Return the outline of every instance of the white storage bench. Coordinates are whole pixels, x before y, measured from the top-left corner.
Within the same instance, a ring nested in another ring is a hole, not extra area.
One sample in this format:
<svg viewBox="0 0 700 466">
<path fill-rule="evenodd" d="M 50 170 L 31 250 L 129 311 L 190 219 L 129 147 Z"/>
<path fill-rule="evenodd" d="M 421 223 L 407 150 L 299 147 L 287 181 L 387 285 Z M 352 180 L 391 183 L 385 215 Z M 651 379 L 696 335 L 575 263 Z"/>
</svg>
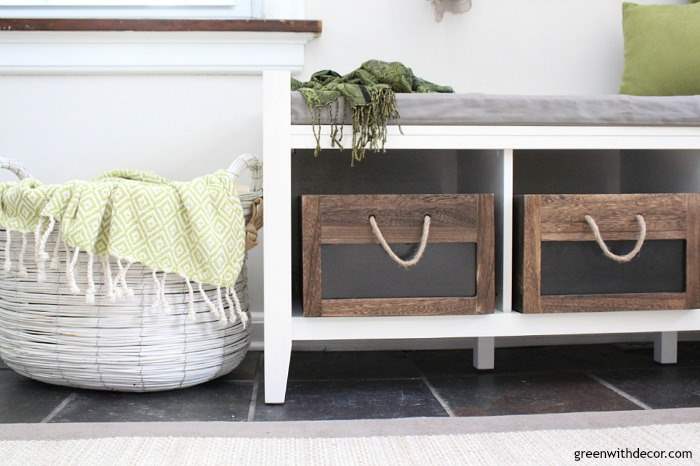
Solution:
<svg viewBox="0 0 700 466">
<path fill-rule="evenodd" d="M 478 181 L 483 192 L 493 192 L 496 198 L 497 308 L 495 314 L 481 315 L 307 318 L 294 311 L 297 291 L 293 285 L 295 222 L 292 198 L 300 183 L 293 183 L 292 151 L 303 153 L 316 146 L 308 112 L 300 96 L 289 92 L 290 73 L 283 71 L 266 71 L 263 76 L 263 158 L 266 169 L 264 182 L 266 231 L 264 257 L 265 402 L 284 403 L 291 349 L 293 341 L 465 338 L 476 338 L 473 364 L 481 370 L 494 367 L 494 341 L 495 337 L 635 333 L 655 333 L 655 359 L 661 363 L 675 363 L 677 332 L 700 330 L 700 310 L 635 310 L 620 312 L 581 312 L 534 314 L 512 313 L 513 267 L 513 194 L 535 193 L 527 178 L 515 187 L 514 163 L 542 156 L 565 168 L 567 164 L 598 169 L 598 157 L 612 153 L 626 164 L 645 161 L 648 167 L 662 167 L 665 154 L 676 160 L 689 155 L 687 151 L 700 151 L 700 97 L 628 97 L 624 96 L 562 97 L 455 95 L 397 95 L 402 127 L 390 126 L 386 148 L 390 151 L 453 151 L 456 156 L 474 157 L 491 168 L 488 173 L 474 174 L 472 165 L 463 173 Z M 687 192 L 699 191 L 691 172 L 675 182 L 672 176 L 649 176 L 650 184 L 642 186 L 635 176 L 615 185 L 600 187 L 614 192 L 667 191 L 671 188 Z M 564 183 L 578 177 L 577 169 L 563 169 L 561 179 L 552 180 L 549 190 L 567 189 Z M 330 147 L 327 128 L 322 132 L 322 147 Z M 349 142 L 352 129 L 348 126 L 343 129 Z M 302 172 L 306 184 L 314 172 Z M 598 176 L 581 172 L 581 178 Z M 447 159 L 435 156 L 434 164 Z M 598 192 L 595 183 L 587 189 Z M 529 169 L 536 175 L 537 165 Z"/>
</svg>

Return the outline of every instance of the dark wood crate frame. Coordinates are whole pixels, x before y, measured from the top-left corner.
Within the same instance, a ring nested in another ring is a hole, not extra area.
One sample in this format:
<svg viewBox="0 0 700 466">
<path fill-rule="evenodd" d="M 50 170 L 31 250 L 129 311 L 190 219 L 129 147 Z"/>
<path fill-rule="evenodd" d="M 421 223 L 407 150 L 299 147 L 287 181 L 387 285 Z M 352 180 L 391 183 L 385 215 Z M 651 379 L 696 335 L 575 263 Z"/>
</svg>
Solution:
<svg viewBox="0 0 700 466">
<path fill-rule="evenodd" d="M 588 195 L 531 195 L 517 196 L 515 200 L 516 247 L 516 308 L 525 313 L 692 309 L 700 307 L 700 210 L 700 194 L 610 194 Z M 636 240 L 639 228 L 635 218 L 636 213 L 643 215 L 647 224 L 647 240 L 686 240 L 686 284 L 684 292 L 594 294 L 588 295 L 541 295 L 541 244 L 545 241 L 596 241 L 584 217 L 589 214 L 595 219 L 605 240 Z"/>
<path fill-rule="evenodd" d="M 437 195 L 302 195 L 303 315 L 308 317 L 487 314 L 495 311 L 495 249 L 494 194 L 441 194 Z M 325 244 L 378 244 L 367 219 L 374 214 L 388 243 L 418 243 L 420 238 L 425 214 L 431 216 L 429 243 L 477 243 L 476 268 L 476 295 L 472 297 L 380 298 L 322 299 L 321 247 Z"/>
</svg>

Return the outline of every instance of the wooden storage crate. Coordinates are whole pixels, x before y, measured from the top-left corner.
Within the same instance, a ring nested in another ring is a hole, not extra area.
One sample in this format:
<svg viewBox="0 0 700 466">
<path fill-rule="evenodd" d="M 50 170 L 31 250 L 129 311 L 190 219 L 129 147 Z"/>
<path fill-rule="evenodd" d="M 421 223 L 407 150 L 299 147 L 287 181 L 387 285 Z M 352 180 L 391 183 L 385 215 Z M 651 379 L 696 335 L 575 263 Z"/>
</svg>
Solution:
<svg viewBox="0 0 700 466">
<path fill-rule="evenodd" d="M 515 198 L 515 309 L 527 313 L 544 313 L 559 312 L 687 309 L 700 307 L 700 194 L 606 194 L 602 195 L 524 195 Z"/>
<path fill-rule="evenodd" d="M 366 316 L 484 314 L 493 312 L 495 305 L 494 198 L 492 194 L 434 195 L 302 195 L 303 316 Z M 402 256 L 416 253 L 415 244 L 428 240 L 424 253 L 415 266 L 405 270 L 394 262 L 378 240 L 382 235 L 391 250 L 405 249 L 395 255 Z M 377 231 L 372 228 L 370 218 L 374 218 Z"/>
</svg>

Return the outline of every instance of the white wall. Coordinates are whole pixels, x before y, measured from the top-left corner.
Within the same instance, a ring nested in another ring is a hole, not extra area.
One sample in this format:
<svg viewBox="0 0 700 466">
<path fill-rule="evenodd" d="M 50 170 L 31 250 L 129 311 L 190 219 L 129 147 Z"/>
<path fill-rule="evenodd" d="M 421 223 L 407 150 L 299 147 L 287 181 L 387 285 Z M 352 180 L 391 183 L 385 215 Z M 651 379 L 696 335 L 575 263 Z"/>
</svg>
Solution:
<svg viewBox="0 0 700 466">
<path fill-rule="evenodd" d="M 402 61 L 410 65 L 419 76 L 442 83 L 450 83 L 459 92 L 510 93 L 528 94 L 547 93 L 616 93 L 622 69 L 623 58 L 621 0 L 473 0 L 472 11 L 461 15 L 446 15 L 442 23 L 434 23 L 430 3 L 424 0 L 307 0 L 306 17 L 323 19 L 324 36 L 307 47 L 305 77 L 317 69 L 330 68 L 344 73 L 368 58 Z M 688 3 L 684 0 L 639 0 L 638 3 Z"/>
<path fill-rule="evenodd" d="M 474 0 L 472 12 L 458 16 L 447 15 L 442 23 L 434 23 L 429 3 L 423 0 L 306 0 L 306 17 L 324 20 L 324 35 L 307 46 L 305 76 L 320 68 L 333 68 L 345 73 L 369 57 L 405 61 L 422 77 L 455 86 L 459 92 L 521 93 L 614 93 L 622 69 L 621 2 L 617 0 Z M 243 152 L 260 153 L 260 79 L 256 77 L 194 76 L 0 76 L 0 155 L 20 159 L 38 178 L 51 183 L 78 177 L 87 179 L 114 167 L 146 168 L 176 179 L 185 179 L 227 166 L 234 155 Z M 252 301 L 254 310 L 261 310 L 261 264 L 259 250 L 251 260 Z"/>
<path fill-rule="evenodd" d="M 127 167 L 154 170 L 165 176 L 185 179 L 227 166 L 234 155 L 243 152 L 259 152 L 261 135 L 260 82 L 259 77 L 187 76 L 0 76 L 0 154 L 23 161 L 37 178 L 49 182 L 62 181 L 77 177 L 90 178 L 112 168 Z"/>
</svg>

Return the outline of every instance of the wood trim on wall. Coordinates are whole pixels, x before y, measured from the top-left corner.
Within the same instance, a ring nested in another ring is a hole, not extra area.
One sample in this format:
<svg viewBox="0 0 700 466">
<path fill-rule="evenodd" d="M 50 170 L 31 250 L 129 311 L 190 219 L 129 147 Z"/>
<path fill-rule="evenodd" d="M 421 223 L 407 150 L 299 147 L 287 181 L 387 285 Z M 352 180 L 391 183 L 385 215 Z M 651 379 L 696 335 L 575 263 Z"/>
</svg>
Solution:
<svg viewBox="0 0 700 466">
<path fill-rule="evenodd" d="M 0 18 L 0 31 L 125 31 L 148 32 L 279 32 L 320 34 L 322 30 L 322 22 L 318 20 L 228 19 L 110 19 L 76 18 Z"/>
</svg>

